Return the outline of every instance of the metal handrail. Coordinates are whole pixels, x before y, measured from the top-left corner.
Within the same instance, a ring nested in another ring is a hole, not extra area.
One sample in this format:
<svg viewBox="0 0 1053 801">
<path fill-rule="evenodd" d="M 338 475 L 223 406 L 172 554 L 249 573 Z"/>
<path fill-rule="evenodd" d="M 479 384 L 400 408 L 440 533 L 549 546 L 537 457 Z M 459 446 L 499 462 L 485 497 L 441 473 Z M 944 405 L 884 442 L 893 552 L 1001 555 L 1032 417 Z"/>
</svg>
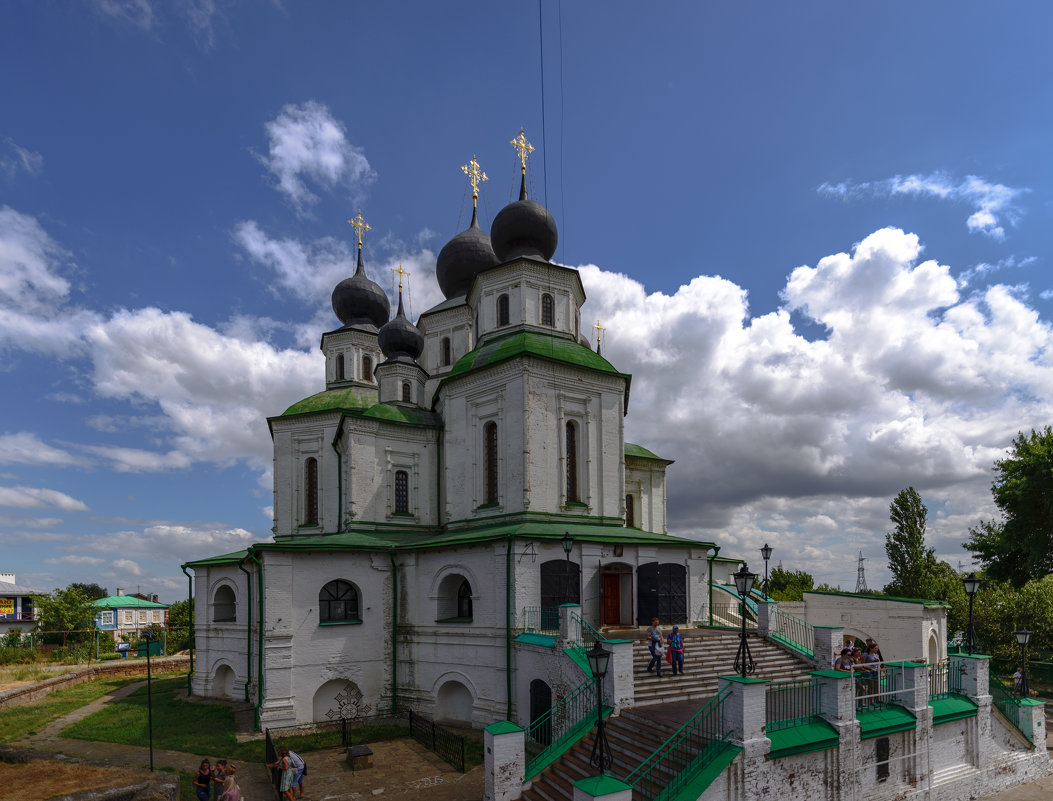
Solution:
<svg viewBox="0 0 1053 801">
<path fill-rule="evenodd" d="M 817 679 L 799 679 L 772 683 L 767 688 L 765 701 L 766 711 L 766 728 L 769 732 L 792 727 L 809 721 L 819 716 L 822 708 L 822 683 Z"/>
<path fill-rule="evenodd" d="M 1033 732 L 1026 731 L 1021 721 L 1021 698 L 1015 694 L 1014 690 L 1009 689 L 1013 686 L 1013 680 L 1008 677 L 1001 677 L 989 672 L 989 691 L 992 697 L 992 703 L 1013 726 L 1033 744 Z"/>
<path fill-rule="evenodd" d="M 928 673 L 929 681 L 929 695 L 930 701 L 934 699 L 946 698 L 952 695 L 964 695 L 962 677 L 965 671 L 965 667 L 961 660 L 953 660 L 948 659 L 935 664 L 929 665 Z"/>
<path fill-rule="evenodd" d="M 580 627 L 580 638 L 571 645 L 571 647 L 583 648 L 587 649 L 597 642 L 608 642 L 608 638 L 606 637 L 576 613 L 571 613 L 574 620 L 577 621 Z"/>
<path fill-rule="evenodd" d="M 726 688 L 712 698 L 689 720 L 629 774 L 623 781 L 633 787 L 633 796 L 636 801 L 659 801 L 674 797 L 702 768 L 723 751 L 733 733 L 727 726 L 723 710 L 731 688 Z"/>
<path fill-rule="evenodd" d="M 810 657 L 814 656 L 814 626 L 803 619 L 782 610 L 776 605 L 768 607 L 773 611 L 769 620 L 769 637 L 776 637 Z"/>
<path fill-rule="evenodd" d="M 712 627 L 740 628 L 742 624 L 741 601 L 729 601 L 727 602 L 713 602 L 712 607 Z M 756 620 L 747 607 L 746 622 L 746 630 L 754 630 L 758 627 Z"/>
<path fill-rule="evenodd" d="M 596 709 L 596 682 L 589 677 L 531 724 L 527 728 L 526 747 L 527 761 L 525 779 L 531 778 L 547 764 L 551 755 L 559 752 L 591 729 L 591 718 Z"/>
<path fill-rule="evenodd" d="M 538 607 L 523 607 L 521 616 L 517 628 L 525 632 L 544 634 L 559 634 L 559 614 L 558 607 Z"/>
</svg>

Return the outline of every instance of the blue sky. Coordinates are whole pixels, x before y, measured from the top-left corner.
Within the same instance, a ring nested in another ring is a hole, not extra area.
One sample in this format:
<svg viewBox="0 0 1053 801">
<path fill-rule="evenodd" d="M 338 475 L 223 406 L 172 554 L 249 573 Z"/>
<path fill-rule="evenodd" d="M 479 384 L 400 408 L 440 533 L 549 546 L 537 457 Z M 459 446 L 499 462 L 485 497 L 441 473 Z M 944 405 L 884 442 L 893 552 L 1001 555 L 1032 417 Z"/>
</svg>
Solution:
<svg viewBox="0 0 1053 801">
<path fill-rule="evenodd" d="M 708 539 L 750 559 L 766 540 L 784 564 L 852 589 L 857 551 L 865 552 L 870 586 L 883 585 L 889 500 L 912 483 L 930 507 L 930 543 L 956 566 L 968 526 L 990 516 L 990 467 L 1018 431 L 1051 423 L 1053 282 L 1049 277 L 1053 58 L 1045 40 L 1053 15 L 1046 4 L 764 4 L 541 3 L 527 4 L 161 2 L 154 0 L 11 2 L 0 7 L 0 521 L 4 569 L 42 590 L 81 580 L 181 597 L 187 584 L 177 565 L 270 536 L 270 442 L 264 418 L 322 387 L 319 334 L 336 326 L 328 294 L 351 269 L 353 235 L 345 221 L 360 208 L 372 226 L 365 255 L 372 276 L 390 290 L 392 266 L 407 264 L 414 317 L 441 297 L 433 278 L 435 253 L 470 220 L 470 191 L 459 168 L 475 154 L 489 176 L 479 203 L 484 226 L 519 188 L 511 138 L 523 127 L 534 146 L 530 193 L 550 207 L 561 229 L 557 261 L 580 268 L 589 298 L 583 317 L 606 325 L 604 355 L 635 378 L 626 436 L 676 461 L 669 474 L 670 531 Z"/>
</svg>

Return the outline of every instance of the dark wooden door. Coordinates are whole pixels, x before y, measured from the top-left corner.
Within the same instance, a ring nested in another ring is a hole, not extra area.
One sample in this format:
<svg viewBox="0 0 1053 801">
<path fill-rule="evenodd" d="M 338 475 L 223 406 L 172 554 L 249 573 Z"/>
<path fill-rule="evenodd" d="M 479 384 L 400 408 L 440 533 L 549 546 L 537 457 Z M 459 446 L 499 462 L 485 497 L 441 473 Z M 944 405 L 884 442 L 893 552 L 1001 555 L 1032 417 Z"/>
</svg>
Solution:
<svg viewBox="0 0 1053 801">
<path fill-rule="evenodd" d="M 603 573 L 601 586 L 602 600 L 602 617 L 601 621 L 603 625 L 615 625 L 621 623 L 620 602 L 620 575 L 615 573 Z"/>
</svg>

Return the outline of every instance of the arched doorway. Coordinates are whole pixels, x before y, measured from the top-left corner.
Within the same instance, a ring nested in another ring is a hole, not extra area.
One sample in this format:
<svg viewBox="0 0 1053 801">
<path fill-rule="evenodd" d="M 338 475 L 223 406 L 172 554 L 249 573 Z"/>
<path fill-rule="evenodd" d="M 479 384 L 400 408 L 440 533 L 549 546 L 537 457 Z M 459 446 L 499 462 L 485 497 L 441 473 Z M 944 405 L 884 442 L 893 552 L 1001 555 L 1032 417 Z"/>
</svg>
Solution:
<svg viewBox="0 0 1053 801">
<path fill-rule="evenodd" d="M 544 680 L 536 679 L 530 682 L 530 732 L 535 743 L 547 747 L 551 742 L 552 734 L 551 719 L 546 715 L 551 711 L 552 701 L 551 689 Z M 544 717 L 545 719 L 543 723 L 535 728 L 535 724 Z"/>
<path fill-rule="evenodd" d="M 557 559 L 542 563 L 540 567 L 541 591 L 541 608 L 554 608 L 566 603 L 580 604 L 580 566 L 575 562 L 565 559 Z"/>
<path fill-rule="evenodd" d="M 637 625 L 648 625 L 653 617 L 658 617 L 662 623 L 688 623 L 687 601 L 686 568 L 682 564 L 652 562 L 639 567 L 637 571 Z"/>
<path fill-rule="evenodd" d="M 213 696 L 228 699 L 233 697 L 233 687 L 235 676 L 234 671 L 227 665 L 220 665 L 216 670 L 212 683 L 212 690 Z"/>
<path fill-rule="evenodd" d="M 437 694 L 435 719 L 440 720 L 470 723 L 472 719 L 472 712 L 473 698 L 469 689 L 463 684 L 454 680 L 449 680 L 440 687 Z"/>
<path fill-rule="evenodd" d="M 335 679 L 323 683 L 316 691 L 313 698 L 313 713 L 312 720 L 316 722 L 341 719 L 354 719 L 368 715 L 372 710 L 371 706 L 365 703 L 363 694 L 355 683 L 344 679 Z"/>
<path fill-rule="evenodd" d="M 934 665 L 940 663 L 940 652 L 938 640 L 935 633 L 930 633 L 928 644 L 928 651 L 927 660 L 930 665 Z"/>
</svg>

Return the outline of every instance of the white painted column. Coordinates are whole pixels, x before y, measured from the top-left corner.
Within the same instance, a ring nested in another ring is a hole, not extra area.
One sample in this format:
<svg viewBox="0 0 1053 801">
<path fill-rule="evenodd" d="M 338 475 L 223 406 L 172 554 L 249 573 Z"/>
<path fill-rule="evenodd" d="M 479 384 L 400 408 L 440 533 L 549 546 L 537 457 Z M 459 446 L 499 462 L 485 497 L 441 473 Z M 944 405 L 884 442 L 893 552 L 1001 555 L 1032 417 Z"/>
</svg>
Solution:
<svg viewBox="0 0 1053 801">
<path fill-rule="evenodd" d="M 520 797 L 525 774 L 526 759 L 525 754 L 525 730 L 510 721 L 500 721 L 485 727 L 484 732 L 484 801 L 513 801 Z"/>
<path fill-rule="evenodd" d="M 758 634 L 761 637 L 768 638 L 771 633 L 771 621 L 776 604 L 773 602 L 757 602 L 757 612 Z"/>
<path fill-rule="evenodd" d="M 607 702 L 612 705 L 614 715 L 619 714 L 623 708 L 631 708 L 634 704 L 633 641 L 632 640 L 608 640 L 603 646 L 612 652 L 604 684 L 604 692 Z"/>
<path fill-rule="evenodd" d="M 843 628 L 839 626 L 833 626 L 813 625 L 813 663 L 816 670 L 823 671 L 830 670 L 843 647 Z"/>
<path fill-rule="evenodd" d="M 766 758 L 771 749 L 771 742 L 765 734 L 767 680 L 734 676 L 719 676 L 718 681 L 718 693 L 730 688 L 724 709 L 725 723 L 734 733 L 731 741 L 742 747 L 741 774 L 742 798 L 760 798 L 765 796 L 770 783 L 771 761 Z"/>
<path fill-rule="evenodd" d="M 581 605 L 568 603 L 562 605 L 558 608 L 559 620 L 559 647 L 568 647 L 581 643 L 581 625 L 579 621 L 581 614 Z"/>
<path fill-rule="evenodd" d="M 603 774 L 579 780 L 573 783 L 573 801 L 592 801 L 597 798 L 603 801 L 632 801 L 632 787 L 610 775 Z"/>
<path fill-rule="evenodd" d="M 993 750 L 983 745 L 990 742 L 992 727 L 991 717 L 993 700 L 989 688 L 989 679 L 990 657 L 986 655 L 956 655 L 950 657 L 952 666 L 956 663 L 962 667 L 961 679 L 963 692 L 978 705 L 977 715 L 968 721 L 966 729 L 966 739 L 969 758 L 972 765 L 980 770 L 985 770 L 991 766 Z"/>
</svg>

